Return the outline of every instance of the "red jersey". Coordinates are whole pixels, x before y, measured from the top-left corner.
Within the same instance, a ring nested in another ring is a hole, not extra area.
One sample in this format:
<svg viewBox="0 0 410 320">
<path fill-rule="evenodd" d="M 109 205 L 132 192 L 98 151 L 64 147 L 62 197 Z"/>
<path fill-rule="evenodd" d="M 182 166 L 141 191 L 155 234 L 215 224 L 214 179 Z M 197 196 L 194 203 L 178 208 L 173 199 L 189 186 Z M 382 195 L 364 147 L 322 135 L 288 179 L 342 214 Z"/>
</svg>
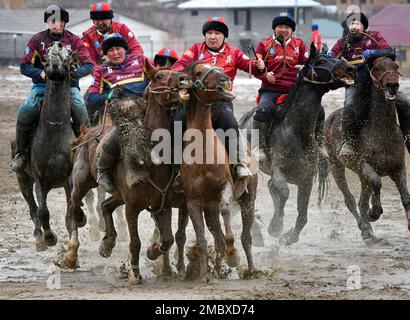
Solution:
<svg viewBox="0 0 410 320">
<path fill-rule="evenodd" d="M 308 51 L 304 43 L 301 39 L 293 37 L 289 38 L 283 45 L 277 40 L 273 40 L 273 36 L 270 36 L 259 43 L 256 50 L 258 57 L 264 60 L 268 72 L 273 72 L 277 82 L 273 84 L 268 81 L 266 77 L 266 73 L 261 77 L 262 83 L 261 89 L 286 93 L 292 88 L 297 78 L 298 71 L 296 66 L 305 63 L 309 55 Z"/>
<path fill-rule="evenodd" d="M 182 71 L 194 62 L 201 61 L 222 68 L 225 74 L 229 76 L 232 82 L 234 80 L 238 69 L 249 73 L 249 65 L 251 62 L 252 73 L 256 76 L 260 77 L 260 73 L 256 69 L 254 59 L 252 61 L 237 48 L 227 43 L 225 43 L 222 49 L 216 52 L 207 49 L 205 41 L 201 43 L 196 43 L 183 54 L 180 59 L 179 58 L 171 68 L 175 70 Z"/>
<path fill-rule="evenodd" d="M 52 46 L 55 40 L 50 36 L 49 29 L 44 31 L 40 32 L 33 36 L 25 49 L 24 55 L 22 58 L 21 64 L 28 63 L 39 69 L 43 69 L 46 62 L 46 52 L 48 48 Z M 66 48 L 71 50 L 76 53 L 77 56 L 81 63 L 90 63 L 91 61 L 88 51 L 79 37 L 67 30 L 64 30 L 63 34 L 59 40 Z"/>
<path fill-rule="evenodd" d="M 143 94 L 145 88 L 147 84 L 143 71 L 144 62 L 146 58 L 144 55 L 129 55 L 121 65 L 115 65 L 110 62 L 104 64 L 98 67 L 93 74 L 94 82 L 89 89 L 89 93 L 109 93 L 111 89 L 118 85 L 125 85 L 125 88 L 137 94 Z"/>
<path fill-rule="evenodd" d="M 352 64 L 364 63 L 365 60 L 363 56 L 363 52 L 367 49 L 371 50 L 376 49 L 386 49 L 391 47 L 386 40 L 382 36 L 379 32 L 371 31 L 366 32 L 379 43 L 377 43 L 370 38 L 364 35 L 359 39 L 355 41 L 349 42 L 345 45 L 345 37 L 338 40 L 331 50 L 332 56 L 336 57 L 339 53 L 343 51 L 342 56 L 344 58 Z"/>
<path fill-rule="evenodd" d="M 83 37 L 82 39 L 86 47 L 88 48 L 90 55 L 95 67 L 102 64 L 102 57 L 104 56 L 102 46 L 104 35 L 100 33 L 92 26 L 83 33 Z M 141 46 L 133 32 L 124 24 L 113 20 L 111 27 L 111 33 L 118 33 L 125 38 L 127 42 L 129 47 L 128 52 L 130 55 L 133 54 L 144 55 L 143 50 Z"/>
</svg>

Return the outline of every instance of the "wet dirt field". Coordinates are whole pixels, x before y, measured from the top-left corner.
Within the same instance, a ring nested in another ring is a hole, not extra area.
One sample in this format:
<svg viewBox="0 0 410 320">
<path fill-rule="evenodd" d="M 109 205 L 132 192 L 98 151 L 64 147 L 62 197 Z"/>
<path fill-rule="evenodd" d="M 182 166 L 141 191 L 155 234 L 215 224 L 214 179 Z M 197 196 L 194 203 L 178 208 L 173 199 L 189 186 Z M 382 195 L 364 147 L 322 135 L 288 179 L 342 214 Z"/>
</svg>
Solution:
<svg viewBox="0 0 410 320">
<path fill-rule="evenodd" d="M 398 192 L 389 179 L 383 179 L 382 198 L 384 214 L 373 226 L 376 235 L 384 240 L 377 244 L 368 246 L 362 240 L 354 219 L 345 207 L 342 195 L 331 177 L 329 194 L 321 207 L 316 206 L 317 186 L 313 190 L 308 215 L 308 222 L 301 234 L 299 242 L 289 247 L 281 245 L 267 234 L 267 227 L 273 213 L 273 205 L 267 187 L 268 177 L 261 174 L 256 205 L 257 220 L 262 228 L 265 246 L 253 248 L 255 266 L 264 272 L 260 279 L 240 280 L 236 269 L 232 269 L 227 279 L 213 281 L 209 284 L 198 284 L 176 278 L 166 281 L 156 278 L 157 265 L 146 259 L 146 251 L 154 225 L 148 211 L 140 214 L 140 236 L 142 241 L 141 262 L 142 285 L 131 284 L 121 274 L 121 267 L 128 259 L 128 243 L 118 241 L 111 257 L 107 259 L 100 257 L 98 253 L 99 242 L 91 241 L 88 226 L 80 230 L 81 247 L 79 253 L 80 267 L 74 271 L 56 269 L 54 262 L 68 240 L 64 224 L 65 200 L 63 189 L 54 190 L 49 194 L 48 203 L 51 216 L 51 225 L 59 239 L 58 244 L 41 253 L 36 253 L 33 232 L 33 224 L 30 219 L 27 205 L 19 192 L 15 175 L 9 167 L 10 157 L 9 143 L 15 133 L 15 114 L 18 106 L 27 94 L 30 87 L 30 80 L 19 75 L 18 70 L 7 68 L 0 71 L 0 299 L 141 299 L 145 300 L 164 299 L 410 299 L 410 235 Z M 259 83 L 242 75 L 235 84 L 235 112 L 238 117 L 254 105 L 255 96 Z M 285 231 L 293 227 L 296 217 L 296 188 L 291 186 L 291 193 L 285 209 Z M 323 102 L 326 106 L 327 115 L 343 105 L 344 88 L 325 95 Z M 237 214 L 233 219 L 237 247 L 241 256 L 241 264 L 245 266 L 246 260 L 240 241 L 241 220 Z M 348 180 L 355 196 L 359 193 L 358 180 L 349 171 Z M 194 243 L 194 232 L 190 223 L 187 229 L 187 246 Z M 410 81 L 402 80 L 401 89 L 410 95 Z M 54 290 L 53 276 L 60 279 L 60 288 Z M 171 248 L 173 268 L 175 264 L 173 256 L 176 245 Z M 172 224 L 176 226 L 176 212 Z M 213 242 L 208 233 L 209 245 Z"/>
</svg>

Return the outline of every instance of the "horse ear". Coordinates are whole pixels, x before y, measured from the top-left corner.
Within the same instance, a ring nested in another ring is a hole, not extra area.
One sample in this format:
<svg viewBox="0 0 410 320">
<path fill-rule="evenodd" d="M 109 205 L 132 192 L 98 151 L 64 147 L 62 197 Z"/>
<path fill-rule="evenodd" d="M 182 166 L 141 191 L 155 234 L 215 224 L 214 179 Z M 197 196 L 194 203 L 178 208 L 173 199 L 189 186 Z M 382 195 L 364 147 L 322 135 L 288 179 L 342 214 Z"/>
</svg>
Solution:
<svg viewBox="0 0 410 320">
<path fill-rule="evenodd" d="M 310 49 L 309 60 L 310 60 L 314 59 L 317 53 L 316 47 L 313 42 L 311 42 Z"/>
<path fill-rule="evenodd" d="M 143 70 L 145 75 L 148 80 L 152 80 L 154 73 L 155 69 L 154 68 L 146 58 L 144 62 L 144 66 Z"/>
</svg>

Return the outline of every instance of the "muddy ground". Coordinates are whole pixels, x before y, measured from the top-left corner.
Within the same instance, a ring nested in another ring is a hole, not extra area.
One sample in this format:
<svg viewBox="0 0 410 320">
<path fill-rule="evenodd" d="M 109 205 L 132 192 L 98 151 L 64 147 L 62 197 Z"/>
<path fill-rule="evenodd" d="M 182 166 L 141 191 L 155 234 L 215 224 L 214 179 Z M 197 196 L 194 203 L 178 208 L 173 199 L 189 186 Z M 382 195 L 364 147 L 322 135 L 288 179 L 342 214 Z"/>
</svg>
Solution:
<svg viewBox="0 0 410 320">
<path fill-rule="evenodd" d="M 253 248 L 256 267 L 265 272 L 261 278 L 252 280 L 240 280 L 236 269 L 232 269 L 227 279 L 212 282 L 206 285 L 188 282 L 176 278 L 170 281 L 159 280 L 155 273 L 156 266 L 147 260 L 145 253 L 153 227 L 153 223 L 148 212 L 140 214 L 140 234 L 142 241 L 141 262 L 142 284 L 133 285 L 121 276 L 120 268 L 128 256 L 128 242 L 118 242 L 112 256 L 106 260 L 98 255 L 98 243 L 90 240 L 88 227 L 81 229 L 80 268 L 74 271 L 56 270 L 53 263 L 68 240 L 64 224 L 64 189 L 53 190 L 49 195 L 49 207 L 51 214 L 51 224 L 59 238 L 58 245 L 40 253 L 35 252 L 33 224 L 29 218 L 27 205 L 19 192 L 15 176 L 9 167 L 10 157 L 9 141 L 13 138 L 15 130 L 15 115 L 18 105 L 26 95 L 30 87 L 30 81 L 20 76 L 18 70 L 9 68 L 0 70 L 0 280 L 0 299 L 141 299 L 145 300 L 162 299 L 410 299 L 410 236 L 398 192 L 389 180 L 383 178 L 382 199 L 384 213 L 380 220 L 373 224 L 375 234 L 385 240 L 378 244 L 369 246 L 363 243 L 354 219 L 345 207 L 341 193 L 331 178 L 329 195 L 321 207 L 316 206 L 317 188 L 313 190 L 307 223 L 298 243 L 288 247 L 281 245 L 267 234 L 267 227 L 274 210 L 267 186 L 268 177 L 261 174 L 256 208 L 257 219 L 262 228 L 265 246 Z M 253 104 L 259 81 L 242 76 L 235 83 L 237 116 L 248 110 Z M 291 195 L 286 205 L 285 230 L 293 227 L 296 217 L 296 189 L 291 185 Z M 344 88 L 323 97 L 327 114 L 343 105 Z M 236 243 L 241 255 L 241 264 L 245 265 L 245 257 L 239 239 L 241 226 L 240 215 L 233 217 Z M 358 195 L 358 180 L 349 172 L 348 178 L 355 195 Z M 51 278 L 60 272 L 61 288 L 52 290 Z M 187 230 L 188 244 L 192 244 L 195 239 L 191 223 Z M 410 81 L 403 80 L 401 88 L 410 95 Z M 173 222 L 175 227 L 176 214 Z"/>
</svg>

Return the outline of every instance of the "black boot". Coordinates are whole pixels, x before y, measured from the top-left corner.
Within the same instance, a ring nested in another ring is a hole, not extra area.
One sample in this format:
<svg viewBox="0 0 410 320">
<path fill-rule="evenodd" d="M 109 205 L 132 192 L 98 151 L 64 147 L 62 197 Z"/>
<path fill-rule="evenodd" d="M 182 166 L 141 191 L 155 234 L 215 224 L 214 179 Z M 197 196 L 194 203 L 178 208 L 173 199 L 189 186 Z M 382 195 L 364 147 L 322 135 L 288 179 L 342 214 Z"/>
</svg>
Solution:
<svg viewBox="0 0 410 320">
<path fill-rule="evenodd" d="M 109 154 L 101 150 L 101 152 L 97 162 L 97 183 L 101 186 L 103 187 L 106 192 L 111 193 L 114 191 L 115 187 L 111 176 L 110 171 L 117 161 L 117 157 Z"/>
<path fill-rule="evenodd" d="M 12 161 L 10 165 L 13 171 L 23 170 L 25 168 L 28 158 L 28 151 L 30 144 L 31 131 L 30 130 L 22 129 L 17 126 L 16 129 L 16 154 Z"/>
<path fill-rule="evenodd" d="M 317 121 L 315 131 L 315 135 L 319 151 L 319 155 L 323 158 L 329 158 L 324 142 L 324 129 L 325 121 Z"/>
<path fill-rule="evenodd" d="M 246 149 L 245 148 L 241 138 L 238 132 L 237 147 L 237 151 L 238 149 L 237 156 L 237 162 L 235 166 L 234 167 L 235 179 L 237 180 L 241 180 L 246 178 L 250 176 L 252 176 L 252 174 L 248 168 L 247 165 Z"/>
<path fill-rule="evenodd" d="M 259 146 L 261 147 L 265 145 L 267 141 L 267 133 L 269 122 L 264 122 L 258 121 L 254 119 L 253 121 L 253 125 L 252 129 L 258 129 L 259 131 Z"/>
<path fill-rule="evenodd" d="M 109 134 L 107 139 L 102 146 L 100 155 L 97 161 L 97 183 L 104 188 L 106 192 L 112 193 L 115 188 L 110 172 L 120 157 L 121 151 L 118 137 L 116 128 L 113 128 Z"/>
</svg>

